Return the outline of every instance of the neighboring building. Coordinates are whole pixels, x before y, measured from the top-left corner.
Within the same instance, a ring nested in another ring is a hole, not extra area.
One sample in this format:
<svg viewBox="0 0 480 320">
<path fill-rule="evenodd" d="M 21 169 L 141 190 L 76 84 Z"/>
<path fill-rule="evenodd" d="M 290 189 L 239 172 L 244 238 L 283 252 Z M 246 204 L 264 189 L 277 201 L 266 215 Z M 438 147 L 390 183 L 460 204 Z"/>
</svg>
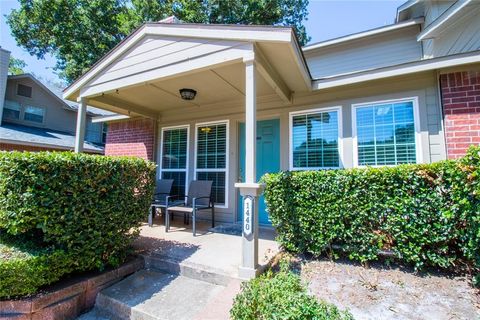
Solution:
<svg viewBox="0 0 480 320">
<path fill-rule="evenodd" d="M 48 87 L 30 74 L 12 75 L 7 76 L 9 52 L 0 48 L 0 98 L 1 102 L 0 109 L 0 150 L 38 151 L 45 150 L 73 150 L 75 138 L 75 132 L 77 113 L 77 105 L 61 98 L 62 93 L 56 88 Z M 102 115 L 113 114 L 90 106 L 87 118 L 87 127 L 84 147 L 86 152 L 103 154 L 104 150 L 104 123 L 92 123 L 92 117 Z M 4 63 L 6 60 L 6 68 Z"/>
<path fill-rule="evenodd" d="M 480 6 L 479 1 L 421 1 L 413 0 L 399 7 L 396 22 L 391 25 L 311 45 L 301 48 L 291 28 L 263 26 L 169 24 L 165 23 L 147 23 L 124 40 L 64 92 L 64 98 L 122 114 L 114 117 L 104 117 L 93 121 L 109 121 L 106 145 L 106 155 L 137 155 L 158 163 L 158 178 L 175 178 L 175 189 L 183 192 L 191 179 L 214 180 L 214 195 L 219 220 L 230 222 L 241 221 L 243 212 L 238 189 L 255 197 L 259 179 L 264 173 L 282 170 L 309 170 L 390 165 L 405 163 L 427 163 L 462 156 L 469 145 L 480 143 Z M 260 223 L 269 224 L 263 201 L 259 201 Z M 186 92 L 182 98 L 179 89 L 194 89 Z"/>
</svg>

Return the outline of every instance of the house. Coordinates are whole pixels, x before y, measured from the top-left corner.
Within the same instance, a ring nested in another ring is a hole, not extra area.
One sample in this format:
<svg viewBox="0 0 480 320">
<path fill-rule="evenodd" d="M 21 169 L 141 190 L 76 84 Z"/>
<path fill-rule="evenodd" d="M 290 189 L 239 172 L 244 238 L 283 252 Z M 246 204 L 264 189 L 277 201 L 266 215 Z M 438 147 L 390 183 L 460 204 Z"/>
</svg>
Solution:
<svg viewBox="0 0 480 320">
<path fill-rule="evenodd" d="M 0 140 L 0 150 L 40 151 L 47 150 L 73 150 L 75 138 L 75 133 L 77 105 L 63 99 L 61 90 L 40 81 L 30 74 L 12 75 L 7 75 L 8 69 L 9 52 L 0 48 Z M 86 141 L 84 145 L 84 150 L 90 153 L 103 154 L 104 150 L 103 146 L 105 134 L 103 130 L 105 126 L 101 123 L 91 123 L 92 116 L 112 115 L 111 112 L 89 107 L 87 121 Z"/>
<path fill-rule="evenodd" d="M 111 155 L 137 155 L 158 163 L 158 178 L 174 178 L 175 193 L 184 193 L 191 179 L 213 180 L 217 216 L 220 221 L 235 222 L 252 213 L 243 209 L 242 198 L 259 205 L 256 223 L 269 224 L 263 200 L 255 201 L 261 193 L 260 177 L 265 173 L 283 170 L 310 170 L 391 165 L 406 163 L 428 163 L 461 156 L 469 145 L 480 143 L 480 5 L 478 1 L 426 1 L 410 0 L 398 8 L 394 24 L 306 46 L 300 47 L 292 29 L 287 27 L 166 23 L 146 23 L 120 43 L 63 92 L 65 99 L 79 102 L 76 152 L 82 150 L 86 104 L 120 114 L 114 117 L 104 117 L 98 121 L 109 121 L 105 153 Z M 253 250 L 255 239 L 244 234 L 246 246 Z"/>
</svg>

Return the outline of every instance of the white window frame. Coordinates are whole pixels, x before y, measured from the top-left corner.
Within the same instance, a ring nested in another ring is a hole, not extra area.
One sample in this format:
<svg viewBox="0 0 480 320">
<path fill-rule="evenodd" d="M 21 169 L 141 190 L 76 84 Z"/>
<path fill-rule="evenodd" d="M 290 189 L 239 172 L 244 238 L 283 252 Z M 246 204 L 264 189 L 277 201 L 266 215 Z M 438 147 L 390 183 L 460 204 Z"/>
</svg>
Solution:
<svg viewBox="0 0 480 320">
<path fill-rule="evenodd" d="M 309 109 L 298 111 L 290 112 L 289 115 L 289 171 L 316 170 L 339 169 L 344 168 L 343 163 L 343 145 L 342 106 L 333 106 L 331 107 L 325 107 L 321 108 Z M 293 167 L 293 116 L 314 114 L 321 113 L 330 112 L 332 111 L 337 111 L 338 117 L 338 143 L 339 163 L 339 167 Z"/>
<path fill-rule="evenodd" d="M 230 141 L 230 125 L 229 120 L 220 120 L 218 121 L 204 122 L 195 124 L 195 146 L 194 155 L 195 153 L 194 160 L 194 178 L 196 181 L 198 172 L 225 172 L 225 203 L 222 205 L 215 205 L 216 208 L 228 208 L 229 202 L 229 174 L 230 168 L 229 155 L 230 151 L 229 147 Z M 226 124 L 226 167 L 223 169 L 197 169 L 197 163 L 198 131 L 198 127 L 201 127 L 211 125 L 217 125 L 220 124 Z"/>
<path fill-rule="evenodd" d="M 353 104 L 351 110 L 352 114 L 352 118 L 353 162 L 353 167 L 366 167 L 368 166 L 358 164 L 358 138 L 357 133 L 356 114 L 356 110 L 361 107 L 372 106 L 388 103 L 411 102 L 413 103 L 415 136 L 416 158 L 416 163 L 424 163 L 423 154 L 420 123 L 419 102 L 418 95 L 413 97 L 409 97 L 393 99 L 365 102 Z M 373 165 L 369 167 L 396 166 L 394 165 Z"/>
<path fill-rule="evenodd" d="M 162 179 L 162 172 L 185 172 L 185 187 L 184 194 L 186 195 L 188 191 L 189 179 L 189 159 L 190 149 L 189 151 L 190 143 L 190 124 L 184 125 L 161 127 L 160 157 L 159 175 L 158 179 Z M 177 169 L 163 169 L 163 147 L 164 139 L 163 141 L 165 131 L 180 129 L 184 129 L 187 128 L 186 162 L 186 169 L 175 168 Z"/>
<path fill-rule="evenodd" d="M 47 108 L 42 106 L 35 105 L 29 104 L 24 104 L 26 105 L 22 105 L 22 116 L 21 120 L 32 124 L 45 124 L 47 111 Z M 42 122 L 38 122 L 25 119 L 26 113 L 27 115 L 26 109 L 27 107 L 31 107 L 38 108 L 43 110 Z"/>
</svg>

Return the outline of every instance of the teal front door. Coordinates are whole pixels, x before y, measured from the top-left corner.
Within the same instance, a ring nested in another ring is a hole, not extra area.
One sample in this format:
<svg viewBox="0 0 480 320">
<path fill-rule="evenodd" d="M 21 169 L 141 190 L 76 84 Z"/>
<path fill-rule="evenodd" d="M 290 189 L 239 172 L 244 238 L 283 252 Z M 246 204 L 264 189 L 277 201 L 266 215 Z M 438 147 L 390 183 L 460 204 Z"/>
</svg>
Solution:
<svg viewBox="0 0 480 320">
<path fill-rule="evenodd" d="M 280 127 L 278 118 L 271 120 L 257 121 L 257 129 L 256 168 L 257 182 L 266 173 L 272 173 L 280 171 Z M 241 123 L 239 127 L 239 180 L 245 181 L 245 124 Z M 271 224 L 266 210 L 266 205 L 263 196 L 259 198 L 259 223 L 262 224 L 267 225 Z M 243 217 L 243 202 L 241 196 L 239 195 L 239 201 L 238 205 L 239 211 L 237 216 L 239 221 L 242 221 Z"/>
</svg>

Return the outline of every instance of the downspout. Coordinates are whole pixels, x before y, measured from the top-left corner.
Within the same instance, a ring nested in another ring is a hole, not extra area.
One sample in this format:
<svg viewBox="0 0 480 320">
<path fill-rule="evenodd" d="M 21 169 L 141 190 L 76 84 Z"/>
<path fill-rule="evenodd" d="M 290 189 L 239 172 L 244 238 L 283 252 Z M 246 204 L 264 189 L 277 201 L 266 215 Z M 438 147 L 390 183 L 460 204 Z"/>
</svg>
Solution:
<svg viewBox="0 0 480 320">
<path fill-rule="evenodd" d="M 441 119 L 440 123 L 441 131 L 443 135 L 443 140 L 442 138 L 443 144 L 443 151 L 445 155 L 445 159 L 448 159 L 446 135 L 445 124 L 445 115 L 443 101 L 442 97 L 444 96 L 442 95 L 441 78 L 440 80 L 441 75 L 440 70 L 436 70 L 436 77 L 437 93 L 437 97 L 439 104 L 441 113 L 440 115 Z"/>
</svg>

